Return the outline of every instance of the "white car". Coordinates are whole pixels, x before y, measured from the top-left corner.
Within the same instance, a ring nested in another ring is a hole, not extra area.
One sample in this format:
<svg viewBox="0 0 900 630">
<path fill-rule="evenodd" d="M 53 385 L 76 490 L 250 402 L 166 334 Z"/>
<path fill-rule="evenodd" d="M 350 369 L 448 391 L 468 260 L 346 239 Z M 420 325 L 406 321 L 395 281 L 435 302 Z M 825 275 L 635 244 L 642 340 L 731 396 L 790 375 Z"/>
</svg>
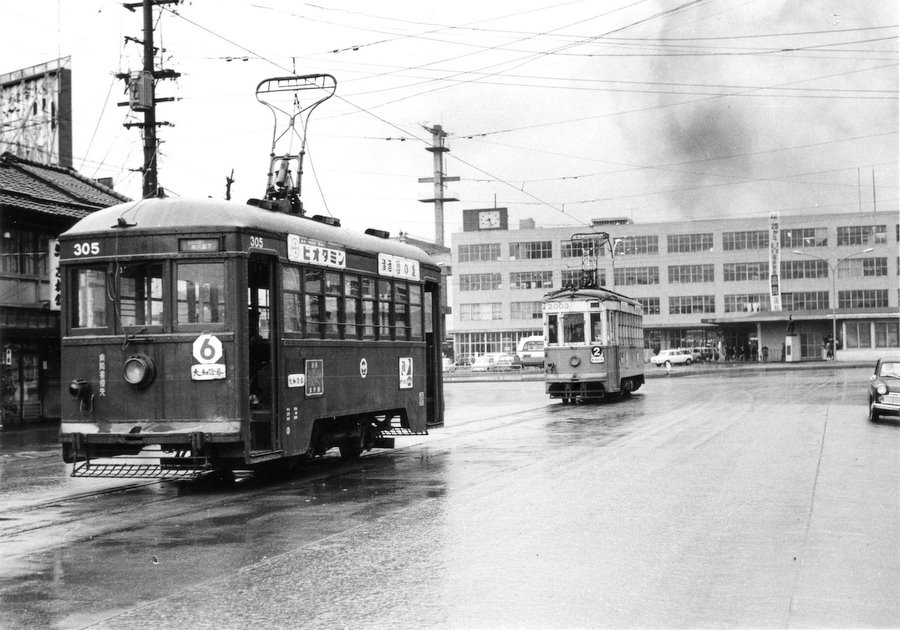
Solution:
<svg viewBox="0 0 900 630">
<path fill-rule="evenodd" d="M 487 354 L 476 357 L 472 364 L 470 369 L 474 372 L 481 371 L 493 371 L 497 369 L 497 361 L 501 353 L 494 353 L 492 354 Z"/>
<path fill-rule="evenodd" d="M 695 361 L 690 350 L 682 349 L 669 349 L 667 350 L 662 350 L 656 355 L 651 358 L 650 362 L 660 367 L 665 365 L 669 366 L 678 364 L 689 365 Z"/>
</svg>

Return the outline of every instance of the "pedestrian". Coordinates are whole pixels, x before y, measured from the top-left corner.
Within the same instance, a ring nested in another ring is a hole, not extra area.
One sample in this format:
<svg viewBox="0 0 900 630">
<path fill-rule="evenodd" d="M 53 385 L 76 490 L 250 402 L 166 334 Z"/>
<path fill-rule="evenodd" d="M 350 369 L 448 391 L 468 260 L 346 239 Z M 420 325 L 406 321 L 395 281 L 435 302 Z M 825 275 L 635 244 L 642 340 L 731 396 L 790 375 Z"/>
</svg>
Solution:
<svg viewBox="0 0 900 630">
<path fill-rule="evenodd" d="M 671 373 L 671 363 L 670 361 L 666 361 L 665 365 L 666 373 L 667 377 L 669 377 Z"/>
<path fill-rule="evenodd" d="M 766 344 L 762 348 L 762 361 L 764 362 L 768 362 L 768 356 L 769 350 Z"/>
</svg>

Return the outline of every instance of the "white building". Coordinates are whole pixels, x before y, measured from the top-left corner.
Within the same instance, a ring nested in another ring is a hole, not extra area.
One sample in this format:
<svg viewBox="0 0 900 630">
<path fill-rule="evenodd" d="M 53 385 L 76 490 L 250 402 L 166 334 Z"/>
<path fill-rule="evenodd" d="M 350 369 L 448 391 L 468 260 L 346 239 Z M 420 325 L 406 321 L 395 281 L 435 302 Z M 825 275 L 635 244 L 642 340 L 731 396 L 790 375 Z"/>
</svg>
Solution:
<svg viewBox="0 0 900 630">
<path fill-rule="evenodd" d="M 773 217 L 767 216 L 670 222 L 634 223 L 627 219 L 596 220 L 592 227 L 537 228 L 531 220 L 523 221 L 519 229 L 509 229 L 506 208 L 464 210 L 463 232 L 452 235 L 452 322 L 449 327 L 456 356 L 514 350 L 518 338 L 541 333 L 541 299 L 548 291 L 577 284 L 584 273 L 596 273 L 600 284 L 641 301 L 644 306 L 645 347 L 649 356 L 662 348 L 706 346 L 724 355 L 728 348 L 749 358 L 781 360 L 788 322 L 797 334 L 794 359 L 822 359 L 831 340 L 833 325 L 837 333 L 836 358 L 844 360 L 868 359 L 900 348 L 898 250 L 900 238 L 897 212 L 827 214 Z M 773 279 L 782 310 L 771 299 Z M 776 279 L 770 275 L 770 255 L 775 256 Z M 602 256 L 592 258 L 592 242 Z"/>
</svg>

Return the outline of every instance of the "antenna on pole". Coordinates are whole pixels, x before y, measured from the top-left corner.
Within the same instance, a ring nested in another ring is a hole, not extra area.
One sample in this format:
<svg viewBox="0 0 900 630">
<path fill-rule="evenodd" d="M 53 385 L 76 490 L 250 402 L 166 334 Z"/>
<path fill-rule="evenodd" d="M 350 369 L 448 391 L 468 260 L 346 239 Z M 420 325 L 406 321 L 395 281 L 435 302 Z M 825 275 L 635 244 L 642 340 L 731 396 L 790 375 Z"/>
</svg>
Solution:
<svg viewBox="0 0 900 630">
<path fill-rule="evenodd" d="M 310 115 L 317 106 L 334 95 L 336 88 L 336 78 L 329 74 L 312 74 L 307 75 L 271 78 L 261 81 L 256 88 L 256 99 L 269 108 L 273 116 L 273 134 L 265 198 L 273 202 L 280 210 L 303 216 L 304 212 L 301 199 L 301 183 L 306 145 L 306 132 Z"/>
</svg>

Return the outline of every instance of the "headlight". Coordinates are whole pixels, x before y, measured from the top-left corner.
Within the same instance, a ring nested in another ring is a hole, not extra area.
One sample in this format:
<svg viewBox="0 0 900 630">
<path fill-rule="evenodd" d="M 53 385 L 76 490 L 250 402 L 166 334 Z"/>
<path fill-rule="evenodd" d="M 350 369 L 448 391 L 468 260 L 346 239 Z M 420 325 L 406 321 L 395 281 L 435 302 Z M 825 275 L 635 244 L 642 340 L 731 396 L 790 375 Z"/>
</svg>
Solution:
<svg viewBox="0 0 900 630">
<path fill-rule="evenodd" d="M 148 386 L 152 381 L 155 375 L 155 370 L 153 362 L 149 356 L 142 354 L 135 354 L 127 358 L 123 366 L 123 372 L 126 382 L 137 389 L 142 389 Z"/>
<path fill-rule="evenodd" d="M 880 382 L 876 385 L 876 390 L 879 395 L 885 395 L 887 392 L 887 388 L 885 384 Z"/>
</svg>

